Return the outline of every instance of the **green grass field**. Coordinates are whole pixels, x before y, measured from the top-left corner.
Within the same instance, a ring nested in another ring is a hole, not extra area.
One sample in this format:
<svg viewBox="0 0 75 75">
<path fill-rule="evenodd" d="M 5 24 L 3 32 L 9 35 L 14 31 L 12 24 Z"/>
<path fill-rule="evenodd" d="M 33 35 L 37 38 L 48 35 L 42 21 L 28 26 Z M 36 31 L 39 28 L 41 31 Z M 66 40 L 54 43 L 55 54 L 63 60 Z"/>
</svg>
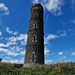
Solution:
<svg viewBox="0 0 75 75">
<path fill-rule="evenodd" d="M 46 65 L 35 67 L 29 68 L 25 68 L 21 67 L 24 65 L 20 64 L 15 64 L 5 63 L 1 63 L 0 61 L 0 75 L 75 75 L 75 63 L 70 62 L 68 63 L 60 63 L 48 65 Z"/>
</svg>

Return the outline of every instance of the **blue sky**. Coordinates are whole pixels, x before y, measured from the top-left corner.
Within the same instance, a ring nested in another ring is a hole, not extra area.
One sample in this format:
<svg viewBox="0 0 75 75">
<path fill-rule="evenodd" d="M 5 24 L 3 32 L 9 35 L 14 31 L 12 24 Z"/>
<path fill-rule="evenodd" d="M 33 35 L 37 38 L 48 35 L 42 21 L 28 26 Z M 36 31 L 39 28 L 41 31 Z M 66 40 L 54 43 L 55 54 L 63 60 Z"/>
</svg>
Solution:
<svg viewBox="0 0 75 75">
<path fill-rule="evenodd" d="M 0 0 L 0 58 L 4 59 L 1 61 L 3 62 L 20 63 L 24 63 L 24 58 L 26 49 L 27 35 L 29 25 L 30 15 L 30 9 L 32 5 L 32 4 L 37 3 L 41 3 L 41 4 L 44 8 L 44 40 L 44 44 L 45 48 L 44 50 L 45 60 L 45 64 L 48 64 L 60 62 L 66 61 L 64 62 L 71 61 L 75 62 L 75 0 Z"/>
</svg>

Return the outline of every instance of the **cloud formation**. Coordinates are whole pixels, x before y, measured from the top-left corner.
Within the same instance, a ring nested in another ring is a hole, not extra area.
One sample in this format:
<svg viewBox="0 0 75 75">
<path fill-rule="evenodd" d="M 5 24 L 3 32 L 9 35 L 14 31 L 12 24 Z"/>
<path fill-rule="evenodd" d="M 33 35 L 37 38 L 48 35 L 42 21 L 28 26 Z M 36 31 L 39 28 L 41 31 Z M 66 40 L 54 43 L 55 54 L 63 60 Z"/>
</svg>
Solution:
<svg viewBox="0 0 75 75">
<path fill-rule="evenodd" d="M 2 43 L 0 43 L 0 47 L 8 47 L 12 45 L 17 45 L 17 43 L 15 42 L 7 42 L 6 44 Z"/>
<path fill-rule="evenodd" d="M 49 64 L 53 62 L 53 60 L 45 60 L 45 64 Z"/>
<path fill-rule="evenodd" d="M 4 37 L 4 41 L 6 42 L 2 42 L 1 40 L 0 45 L 0 53 L 1 51 L 3 55 L 4 54 L 8 56 L 14 56 L 23 55 L 21 56 L 25 55 L 25 47 L 27 40 L 27 34 L 19 34 L 18 32 L 12 31 L 11 30 L 9 27 L 6 27 L 5 32 L 6 32 L 10 35 L 8 37 Z M 1 31 L 0 34 L 1 35 L 2 35 Z M 23 46 L 24 46 L 24 47 L 23 48 Z"/>
<path fill-rule="evenodd" d="M 75 24 L 75 19 L 74 20 L 73 18 L 72 23 Z"/>
<path fill-rule="evenodd" d="M 23 57 L 19 59 L 11 59 L 11 57 L 5 57 L 2 61 L 2 62 L 13 63 L 22 63 L 23 65 L 24 61 L 24 57 Z"/>
<path fill-rule="evenodd" d="M 72 13 L 75 9 L 75 0 L 71 0 L 71 7 Z"/>
<path fill-rule="evenodd" d="M 55 15 L 59 15 L 58 16 L 62 15 L 62 7 L 64 4 L 64 0 L 41 0 L 43 1 L 38 0 L 34 0 L 31 2 L 35 3 L 39 3 L 38 2 L 42 4 L 44 8 L 45 9 L 51 13 Z"/>
<path fill-rule="evenodd" d="M 36 3 L 40 2 L 38 1 L 40 0 L 34 0 L 31 2 Z"/>
<path fill-rule="evenodd" d="M 45 56 L 49 56 L 50 52 L 50 51 L 51 50 L 47 49 L 46 45 L 45 48 L 44 52 Z"/>
<path fill-rule="evenodd" d="M 50 40 L 55 40 L 53 39 L 61 38 L 67 36 L 67 31 L 65 30 L 60 30 L 55 33 L 57 34 L 50 34 L 46 37 L 44 37 L 44 42 L 45 46 L 46 44 L 50 44 Z"/>
<path fill-rule="evenodd" d="M 58 33 L 57 34 L 59 38 L 61 37 L 65 37 L 66 36 L 68 31 L 64 30 L 60 30 L 56 32 Z"/>
<path fill-rule="evenodd" d="M 3 3 L 0 3 L 0 12 L 4 12 L 1 14 L 8 15 L 9 15 L 9 11 L 7 6 Z"/>
<path fill-rule="evenodd" d="M 8 49 L 4 48 L 0 48 L 0 51 L 6 53 L 6 54 L 12 56 L 16 56 L 20 54 L 13 52 Z"/>
<path fill-rule="evenodd" d="M 62 55 L 63 53 L 64 52 L 59 52 L 58 55 Z"/>
<path fill-rule="evenodd" d="M 2 34 L 2 32 L 0 32 L 0 37 Z"/>
<path fill-rule="evenodd" d="M 71 55 L 75 56 L 75 52 L 72 52 Z"/>
<path fill-rule="evenodd" d="M 11 60 L 3 59 L 2 62 L 13 63 L 19 63 L 21 61 L 19 60 L 15 59 L 17 60 L 13 60 L 9 59 Z"/>
<path fill-rule="evenodd" d="M 44 44 L 49 44 L 49 41 L 53 39 L 55 39 L 59 36 L 53 34 L 49 34 L 48 36 L 44 38 Z"/>
<path fill-rule="evenodd" d="M 17 35 L 18 34 L 17 30 L 16 32 L 11 31 L 9 27 L 6 27 L 6 31 L 8 34 Z"/>
<path fill-rule="evenodd" d="M 57 16 L 62 15 L 62 11 L 61 7 L 62 7 L 64 3 L 63 4 L 63 0 L 48 0 L 45 6 L 46 9 L 55 15 L 59 15 Z"/>
<path fill-rule="evenodd" d="M 10 56 L 15 57 L 20 56 L 24 57 L 26 49 L 25 51 L 25 48 L 27 40 L 27 34 L 20 34 L 18 31 L 17 34 L 14 35 L 14 33 L 17 31 L 13 31 L 8 27 L 6 27 L 5 33 L 6 31 L 8 35 L 9 33 L 9 36 L 5 38 L 4 36 L 4 38 L 6 42 L 0 42 L 0 53 L 1 51 L 3 55 L 4 54 L 8 56 L 9 58 L 9 56 L 12 57 Z M 45 45 L 44 54 L 46 58 L 47 55 L 47 58 L 50 54 L 50 51 L 47 46 L 48 43 L 49 45 L 50 41 L 51 40 L 52 40 L 56 39 L 61 38 L 67 35 L 67 31 L 65 30 L 60 30 L 55 33 L 57 34 L 50 34 L 46 37 L 44 37 Z M 10 60 L 12 59 L 8 60 L 4 59 L 4 61 L 8 62 L 12 62 L 10 61 L 17 63 L 15 62 L 19 63 L 21 63 L 17 61 L 19 61 L 19 59 L 17 60 L 14 59 Z M 52 60 L 45 60 L 45 63 L 49 64 L 47 63 L 51 63 L 54 61 Z M 62 55 L 63 53 L 64 52 L 59 52 L 58 55 Z M 25 60 L 21 60 L 22 64 L 24 61 Z M 70 31 L 70 30 L 69 29 L 69 31 Z"/>
<path fill-rule="evenodd" d="M 13 42 L 21 41 L 21 45 L 22 45 L 26 44 L 27 40 L 27 34 L 19 34 L 19 36 L 12 36 L 8 38 L 6 38 L 8 41 Z"/>
</svg>

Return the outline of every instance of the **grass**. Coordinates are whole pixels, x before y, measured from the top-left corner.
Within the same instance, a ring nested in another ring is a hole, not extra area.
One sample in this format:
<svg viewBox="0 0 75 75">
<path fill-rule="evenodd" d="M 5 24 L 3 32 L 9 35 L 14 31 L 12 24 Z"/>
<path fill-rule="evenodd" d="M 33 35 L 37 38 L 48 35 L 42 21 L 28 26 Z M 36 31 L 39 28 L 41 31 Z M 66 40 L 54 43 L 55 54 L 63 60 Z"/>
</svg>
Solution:
<svg viewBox="0 0 75 75">
<path fill-rule="evenodd" d="M 75 63 L 70 62 L 66 63 L 56 63 L 58 64 L 45 65 L 36 67 L 28 68 L 23 68 L 23 66 L 22 68 L 23 64 L 17 64 L 5 63 L 1 63 L 0 61 L 0 75 L 75 75 Z"/>
</svg>

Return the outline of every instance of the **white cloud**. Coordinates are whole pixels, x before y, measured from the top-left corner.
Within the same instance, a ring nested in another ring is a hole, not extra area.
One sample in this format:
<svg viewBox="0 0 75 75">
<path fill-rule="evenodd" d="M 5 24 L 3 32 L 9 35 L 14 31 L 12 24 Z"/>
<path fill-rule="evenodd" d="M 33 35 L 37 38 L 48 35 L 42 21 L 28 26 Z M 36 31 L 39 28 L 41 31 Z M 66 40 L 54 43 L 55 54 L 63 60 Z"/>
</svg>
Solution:
<svg viewBox="0 0 75 75">
<path fill-rule="evenodd" d="M 16 44 L 18 43 L 14 42 L 11 41 L 6 44 L 9 46 L 14 45 L 18 45 Z"/>
<path fill-rule="evenodd" d="M 7 55 L 16 56 L 20 55 L 18 54 L 20 53 L 16 53 L 14 52 L 8 51 Z"/>
<path fill-rule="evenodd" d="M 50 34 L 46 37 L 44 37 L 44 42 L 45 46 L 46 44 L 50 44 L 50 40 L 54 40 L 55 39 L 64 37 L 68 35 L 67 33 L 71 31 L 68 30 L 60 30 L 55 33 L 57 34 Z"/>
<path fill-rule="evenodd" d="M 48 50 L 45 46 L 44 54 L 47 56 L 50 54 L 50 50 Z"/>
<path fill-rule="evenodd" d="M 24 51 L 20 51 L 21 56 L 22 55 L 25 55 L 25 51 L 27 50 L 22 50 Z"/>
<path fill-rule="evenodd" d="M 62 55 L 63 53 L 64 52 L 59 52 L 58 55 Z"/>
<path fill-rule="evenodd" d="M 6 27 L 6 31 L 10 34 L 13 32 L 11 31 L 10 31 L 9 27 Z"/>
<path fill-rule="evenodd" d="M 72 23 L 75 24 L 75 19 L 74 20 L 73 18 Z"/>
<path fill-rule="evenodd" d="M 17 45 L 17 43 L 15 42 L 8 42 L 7 44 L 1 43 L 0 42 L 0 47 L 8 47 L 12 45 Z"/>
<path fill-rule="evenodd" d="M 8 49 L 2 48 L 0 48 L 0 51 L 6 53 L 7 55 L 16 56 L 20 54 L 18 53 L 13 52 Z"/>
<path fill-rule="evenodd" d="M 18 41 L 19 42 L 20 40 L 21 45 L 25 45 L 27 42 L 27 34 L 21 34 L 17 36 L 12 36 L 8 38 L 6 38 L 7 41 L 12 42 L 17 42 Z"/>
<path fill-rule="evenodd" d="M 5 15 L 9 15 L 9 11 L 7 6 L 3 3 L 0 3 L 0 11 L 4 12 Z"/>
<path fill-rule="evenodd" d="M 8 57 L 4 59 L 3 58 L 2 62 L 13 63 L 20 63 L 18 64 L 22 63 L 23 65 L 24 61 L 24 58 L 18 59 L 10 59 L 10 57 Z"/>
<path fill-rule="evenodd" d="M 75 33 L 75 31 L 74 30 L 70 28 L 71 29 L 63 30 L 56 31 L 58 32 L 56 33 L 58 36 L 58 38 L 62 38 L 67 36 L 74 35 Z M 71 22 L 73 23 L 72 20 Z"/>
<path fill-rule="evenodd" d="M 6 27 L 6 32 L 13 35 L 17 35 L 18 34 L 17 30 L 16 32 L 11 31 L 9 27 Z"/>
<path fill-rule="evenodd" d="M 61 6 L 62 7 L 64 3 L 63 0 L 48 0 L 45 6 L 46 9 L 55 15 L 59 15 L 58 16 L 62 14 L 61 10 Z"/>
<path fill-rule="evenodd" d="M 18 46 L 11 46 L 9 49 L 14 52 L 18 52 L 24 49 Z"/>
<path fill-rule="evenodd" d="M 4 58 L 9 59 L 11 58 L 7 56 Z"/>
<path fill-rule="evenodd" d="M 72 4 L 75 4 L 75 0 L 71 0 Z"/>
<path fill-rule="evenodd" d="M 45 60 L 45 64 L 51 64 L 53 61 L 54 60 Z"/>
<path fill-rule="evenodd" d="M 45 9 L 52 13 L 52 14 L 60 16 L 61 14 L 62 16 L 62 7 L 64 4 L 64 0 L 41 0 L 43 1 L 38 0 L 34 0 L 31 2 L 35 3 L 39 3 L 38 2 L 42 4 L 44 8 Z"/>
<path fill-rule="evenodd" d="M 66 59 L 66 56 L 62 57 L 65 59 Z"/>
<path fill-rule="evenodd" d="M 21 35 L 17 37 L 17 41 L 18 40 L 24 40 L 24 42 L 22 41 L 22 44 L 26 44 L 27 40 L 27 34 L 19 34 Z"/>
<path fill-rule="evenodd" d="M 24 55 L 25 53 L 25 46 L 23 49 L 23 45 L 24 47 L 27 41 L 27 34 L 18 34 L 17 36 L 17 33 L 13 31 L 12 32 L 8 26 L 6 29 L 6 30 L 9 34 L 13 34 L 11 35 L 13 36 L 5 38 L 5 43 L 0 42 L 0 52 L 4 52 L 2 53 L 5 54 L 9 56 L 13 56 Z M 19 46 L 18 47 L 18 45 L 19 45 Z"/>
<path fill-rule="evenodd" d="M 0 42 L 0 47 L 8 47 L 9 45 L 1 43 Z"/>
<path fill-rule="evenodd" d="M 15 59 L 17 60 L 9 60 L 10 63 L 19 63 L 19 60 Z"/>
<path fill-rule="evenodd" d="M 75 9 L 75 0 L 71 0 L 71 5 L 72 13 Z"/>
<path fill-rule="evenodd" d="M 58 30 L 56 34 L 50 34 L 46 37 L 44 37 L 44 44 L 49 44 L 50 42 L 50 40 L 52 40 L 63 37 L 67 36 L 67 31 L 65 30 L 59 30 L 59 32 Z"/>
<path fill-rule="evenodd" d="M 48 36 L 44 38 L 44 44 L 49 44 L 49 41 L 53 39 L 55 39 L 59 36 L 51 34 L 50 34 Z"/>
<path fill-rule="evenodd" d="M 8 50 L 3 48 L 0 48 L 0 51 L 5 52 L 5 53 L 9 51 Z"/>
<path fill-rule="evenodd" d="M 71 55 L 75 56 L 75 52 L 72 52 Z"/>
<path fill-rule="evenodd" d="M 13 35 L 17 35 L 18 34 L 17 30 L 16 32 L 13 32 Z"/>
<path fill-rule="evenodd" d="M 6 40 L 14 42 L 18 41 L 17 40 L 16 36 L 12 36 L 8 38 L 6 38 Z"/>
<path fill-rule="evenodd" d="M 20 63 L 24 63 L 24 59 L 26 59 L 24 57 L 20 59 Z"/>
<path fill-rule="evenodd" d="M 2 36 L 2 32 L 0 32 L 0 36 Z"/>
<path fill-rule="evenodd" d="M 17 60 L 11 60 L 3 59 L 2 62 L 13 63 L 20 63 L 20 61 L 16 59 Z"/>
<path fill-rule="evenodd" d="M 39 0 L 33 0 L 32 3 L 39 3 Z"/>
<path fill-rule="evenodd" d="M 67 35 L 66 32 L 62 32 L 64 33 L 60 34 L 60 37 L 66 36 Z"/>
<path fill-rule="evenodd" d="M 61 30 L 57 31 L 57 33 L 59 38 L 62 37 L 66 36 L 67 35 L 67 31 L 65 30 Z"/>
</svg>

